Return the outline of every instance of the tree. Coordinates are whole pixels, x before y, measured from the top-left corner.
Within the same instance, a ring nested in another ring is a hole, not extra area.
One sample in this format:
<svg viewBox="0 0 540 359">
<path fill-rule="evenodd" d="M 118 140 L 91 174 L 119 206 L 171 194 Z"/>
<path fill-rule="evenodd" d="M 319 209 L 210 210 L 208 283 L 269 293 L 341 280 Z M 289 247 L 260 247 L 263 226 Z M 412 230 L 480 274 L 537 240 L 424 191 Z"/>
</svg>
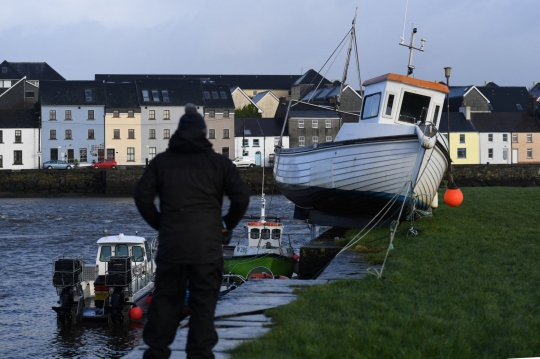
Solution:
<svg viewBox="0 0 540 359">
<path fill-rule="evenodd" d="M 257 107 L 253 104 L 251 103 L 239 109 L 235 109 L 235 118 L 261 118 L 262 116 L 258 111 Z"/>
</svg>

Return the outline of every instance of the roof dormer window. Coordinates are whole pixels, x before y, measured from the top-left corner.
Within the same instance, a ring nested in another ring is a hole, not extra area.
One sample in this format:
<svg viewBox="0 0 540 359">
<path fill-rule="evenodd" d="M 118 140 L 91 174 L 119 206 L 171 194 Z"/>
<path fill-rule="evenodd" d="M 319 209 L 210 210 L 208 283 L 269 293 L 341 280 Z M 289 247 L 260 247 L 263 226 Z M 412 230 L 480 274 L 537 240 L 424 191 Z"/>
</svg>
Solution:
<svg viewBox="0 0 540 359">
<path fill-rule="evenodd" d="M 227 99 L 226 93 L 225 91 L 221 91 L 220 93 L 221 97 L 221 99 Z"/>
<path fill-rule="evenodd" d="M 8 72 L 7 69 L 7 67 L 2 67 L 2 73 L 4 73 L 4 74 Z"/>
<path fill-rule="evenodd" d="M 217 91 L 213 91 L 212 94 L 213 99 L 219 99 L 218 93 Z"/>
<path fill-rule="evenodd" d="M 144 102 L 148 102 L 150 101 L 149 92 L 148 90 L 144 90 L 143 88 L 142 92 L 143 100 Z"/>
<path fill-rule="evenodd" d="M 164 103 L 165 102 L 170 102 L 169 93 L 168 95 L 168 90 L 162 90 L 162 95 Z"/>
<path fill-rule="evenodd" d="M 152 90 L 152 95 L 154 103 L 155 102 L 160 102 L 159 94 L 158 90 Z"/>
<path fill-rule="evenodd" d="M 86 91 L 85 89 L 85 96 L 86 102 L 91 102 L 93 101 L 92 96 L 92 91 L 91 89 L 87 89 Z"/>
<path fill-rule="evenodd" d="M 210 99 L 211 97 L 210 98 L 210 93 L 208 91 L 204 91 L 204 98 L 206 99 Z"/>
<path fill-rule="evenodd" d="M 519 104 L 516 104 L 516 107 L 518 111 L 523 111 L 523 109 L 521 105 L 522 104 L 517 103 Z"/>
</svg>

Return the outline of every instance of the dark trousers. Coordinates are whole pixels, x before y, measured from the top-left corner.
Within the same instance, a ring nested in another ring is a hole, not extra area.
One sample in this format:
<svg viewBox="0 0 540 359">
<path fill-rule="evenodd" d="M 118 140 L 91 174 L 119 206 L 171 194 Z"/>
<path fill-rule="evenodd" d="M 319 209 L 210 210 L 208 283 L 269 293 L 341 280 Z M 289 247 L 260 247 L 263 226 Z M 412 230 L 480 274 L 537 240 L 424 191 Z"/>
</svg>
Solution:
<svg viewBox="0 0 540 359">
<path fill-rule="evenodd" d="M 155 288 L 148 314 L 148 320 L 143 331 L 143 340 L 150 348 L 145 351 L 144 358 L 169 358 L 171 351 L 168 347 L 174 340 L 182 315 L 182 309 L 186 294 L 186 284 L 189 279 L 189 303 L 190 311 L 189 328 L 186 348 L 187 358 L 193 359 L 198 358 L 214 358 L 212 350 L 218 341 L 218 336 L 214 326 L 214 315 L 222 280 L 223 266 L 223 260 L 219 259 L 216 263 L 194 264 L 177 264 L 160 261 L 158 256 L 157 262 Z"/>
</svg>

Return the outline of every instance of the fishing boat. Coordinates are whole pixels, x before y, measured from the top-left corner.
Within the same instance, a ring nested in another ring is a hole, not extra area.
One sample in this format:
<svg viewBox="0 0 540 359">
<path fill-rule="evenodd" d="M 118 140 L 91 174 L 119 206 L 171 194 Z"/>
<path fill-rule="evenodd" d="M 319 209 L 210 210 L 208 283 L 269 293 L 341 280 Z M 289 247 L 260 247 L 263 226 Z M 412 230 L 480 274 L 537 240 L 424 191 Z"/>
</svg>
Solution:
<svg viewBox="0 0 540 359">
<path fill-rule="evenodd" d="M 290 241 L 285 242 L 283 236 L 284 226 L 280 219 L 275 217 L 271 220 L 265 216 L 265 207 L 266 201 L 263 193 L 261 199 L 261 214 L 259 218 L 249 220 L 243 225 L 246 244 L 227 245 L 223 246 L 224 254 L 224 270 L 225 278 L 228 282 L 231 277 L 240 279 L 240 283 L 253 278 L 271 278 L 280 279 L 283 277 L 290 278 L 293 274 L 294 269 L 298 258 L 294 251 Z"/>
<path fill-rule="evenodd" d="M 105 230 L 105 236 L 97 241 L 98 249 L 95 264 L 86 265 L 82 256 L 71 256 L 61 255 L 53 259 L 52 268 L 52 281 L 59 298 L 58 302 L 59 306 L 51 307 L 57 314 L 58 323 L 75 323 L 86 320 L 103 320 L 114 323 L 126 322 L 131 317 L 138 320 L 149 304 L 154 286 L 154 278 L 156 266 L 153 257 L 157 249 L 157 237 L 149 243 L 144 237 L 120 234 L 108 236 Z"/>
<path fill-rule="evenodd" d="M 282 194 L 295 204 L 295 218 L 304 219 L 319 225 L 361 228 L 369 219 L 379 215 L 384 219 L 397 213 L 402 217 L 411 213 L 424 214 L 438 206 L 437 190 L 450 163 L 447 138 L 437 131 L 445 97 L 448 92 L 447 86 L 441 83 L 426 81 L 411 77 L 413 71 L 412 60 L 413 50 L 424 50 L 424 39 L 421 48 L 414 48 L 415 27 L 412 34 L 410 45 L 406 45 L 410 50 L 408 75 L 389 73 L 365 81 L 361 105 L 357 112 L 348 113 L 358 118 L 357 122 L 343 124 L 333 141 L 295 148 L 276 148 L 274 170 L 275 182 Z M 355 21 L 353 21 L 350 37 L 349 54 L 356 46 Z M 291 107 L 298 103 L 310 104 L 299 100 L 291 100 L 287 109 L 285 128 Z M 336 105 L 336 112 L 343 114 Z"/>
</svg>

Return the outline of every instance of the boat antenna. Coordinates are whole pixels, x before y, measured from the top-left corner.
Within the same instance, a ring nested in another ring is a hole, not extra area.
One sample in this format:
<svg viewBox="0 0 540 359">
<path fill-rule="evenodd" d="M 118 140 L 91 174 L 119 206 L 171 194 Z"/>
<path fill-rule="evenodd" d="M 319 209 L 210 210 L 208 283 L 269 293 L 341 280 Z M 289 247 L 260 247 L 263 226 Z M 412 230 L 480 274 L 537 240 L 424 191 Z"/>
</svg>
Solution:
<svg viewBox="0 0 540 359">
<path fill-rule="evenodd" d="M 414 70 L 414 66 L 412 64 L 413 54 L 413 50 L 424 51 L 424 45 L 426 40 L 423 37 L 421 40 L 421 47 L 419 48 L 415 48 L 414 46 L 414 42 L 417 31 L 417 28 L 413 28 L 411 37 L 411 41 L 409 45 L 404 44 L 403 39 L 402 42 L 398 45 L 401 45 L 409 48 L 410 52 L 409 57 L 407 76 L 411 76 L 412 75 Z"/>
<path fill-rule="evenodd" d="M 400 44 L 404 44 L 405 38 L 404 39 L 405 34 L 406 18 L 407 16 L 408 0 L 406 2 L 406 4 L 404 18 L 403 32 L 401 37 L 401 41 Z"/>
<path fill-rule="evenodd" d="M 261 126 L 258 118 L 256 120 L 260 130 L 263 137 L 263 145 L 262 172 L 261 203 L 261 216 L 260 221 L 264 223 L 265 223 L 265 202 L 266 204 L 264 191 L 265 175 L 265 159 L 266 161 L 265 154 L 265 136 L 264 131 Z"/>
</svg>

